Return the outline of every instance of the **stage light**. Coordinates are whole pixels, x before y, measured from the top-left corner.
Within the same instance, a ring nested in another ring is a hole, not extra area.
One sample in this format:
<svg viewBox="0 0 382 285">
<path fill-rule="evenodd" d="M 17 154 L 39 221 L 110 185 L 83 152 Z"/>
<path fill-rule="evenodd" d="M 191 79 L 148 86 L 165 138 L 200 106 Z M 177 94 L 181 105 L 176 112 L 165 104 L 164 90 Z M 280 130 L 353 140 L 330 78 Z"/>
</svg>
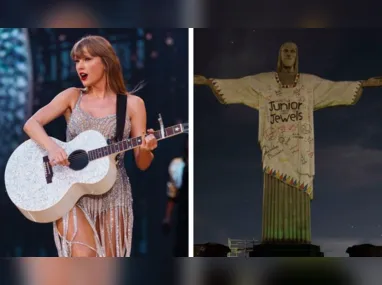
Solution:
<svg viewBox="0 0 382 285">
<path fill-rule="evenodd" d="M 165 43 L 169 46 L 173 45 L 174 43 L 174 42 L 173 38 L 169 36 L 169 37 L 166 38 Z"/>
<path fill-rule="evenodd" d="M 1 136 L 0 143 L 3 146 L 0 149 L 0 168 L 4 166 L 10 154 L 19 144 L 23 138 L 23 127 L 26 117 L 30 115 L 31 109 L 30 100 L 32 99 L 31 88 L 32 77 L 30 69 L 31 65 L 30 60 L 30 55 L 28 37 L 26 29 L 12 28 L 0 28 L 0 108 L 1 112 L 0 117 L 0 128 L 5 135 Z"/>
</svg>

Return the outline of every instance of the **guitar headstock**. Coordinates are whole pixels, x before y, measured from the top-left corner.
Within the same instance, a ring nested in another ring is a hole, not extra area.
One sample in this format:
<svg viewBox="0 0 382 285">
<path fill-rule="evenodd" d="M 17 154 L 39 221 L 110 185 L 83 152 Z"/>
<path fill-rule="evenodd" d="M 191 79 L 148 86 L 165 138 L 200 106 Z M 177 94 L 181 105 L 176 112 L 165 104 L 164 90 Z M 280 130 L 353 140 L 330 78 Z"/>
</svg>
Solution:
<svg viewBox="0 0 382 285">
<path fill-rule="evenodd" d="M 189 124 L 187 123 L 181 123 L 183 130 L 184 133 L 188 133 L 189 131 Z"/>
</svg>

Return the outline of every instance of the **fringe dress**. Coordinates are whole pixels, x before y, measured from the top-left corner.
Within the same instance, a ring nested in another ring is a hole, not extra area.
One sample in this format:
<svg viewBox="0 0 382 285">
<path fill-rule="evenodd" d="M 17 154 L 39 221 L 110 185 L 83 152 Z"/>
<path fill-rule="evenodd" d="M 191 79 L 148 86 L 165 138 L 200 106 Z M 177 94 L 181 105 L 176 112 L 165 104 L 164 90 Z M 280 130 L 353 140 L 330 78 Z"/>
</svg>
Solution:
<svg viewBox="0 0 382 285">
<path fill-rule="evenodd" d="M 102 195 L 92 196 L 84 196 L 78 201 L 77 205 L 83 212 L 92 229 L 96 247 L 74 240 L 79 230 L 77 221 L 77 209 L 75 208 L 63 217 L 63 233 L 61 235 L 57 227 L 57 222 L 53 223 L 54 238 L 59 257 L 72 257 L 72 245 L 76 243 L 86 246 L 95 252 L 97 257 L 105 257 L 108 249 L 111 253 L 113 257 L 129 257 L 131 252 L 131 248 L 133 221 L 133 212 L 132 205 L 133 201 L 130 182 L 124 166 L 124 153 L 122 153 L 117 163 L 117 176 L 116 181 L 111 190 Z M 82 132 L 88 130 L 96 130 L 103 134 L 106 138 L 114 138 L 116 130 L 116 115 L 109 115 L 105 117 L 99 118 L 93 116 L 81 109 L 80 104 L 83 95 L 82 91 L 73 110 L 67 128 L 66 137 L 68 142 Z M 130 136 L 131 122 L 127 113 L 123 138 L 125 139 Z M 74 233 L 68 237 L 69 227 L 69 216 L 72 216 L 74 227 Z"/>
</svg>

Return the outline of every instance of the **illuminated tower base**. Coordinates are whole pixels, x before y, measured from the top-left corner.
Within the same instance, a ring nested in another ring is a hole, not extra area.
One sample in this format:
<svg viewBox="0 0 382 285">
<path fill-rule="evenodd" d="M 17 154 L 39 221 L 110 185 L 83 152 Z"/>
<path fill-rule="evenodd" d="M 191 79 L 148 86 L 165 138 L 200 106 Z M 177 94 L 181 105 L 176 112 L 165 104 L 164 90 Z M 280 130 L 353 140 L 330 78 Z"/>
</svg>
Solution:
<svg viewBox="0 0 382 285">
<path fill-rule="evenodd" d="M 286 184 L 275 178 L 269 175 L 264 173 L 263 208 L 262 235 L 262 243 L 259 245 L 255 245 L 253 251 L 249 256 L 323 256 L 318 245 L 311 245 L 311 219 L 310 198 L 306 193 Z"/>
</svg>

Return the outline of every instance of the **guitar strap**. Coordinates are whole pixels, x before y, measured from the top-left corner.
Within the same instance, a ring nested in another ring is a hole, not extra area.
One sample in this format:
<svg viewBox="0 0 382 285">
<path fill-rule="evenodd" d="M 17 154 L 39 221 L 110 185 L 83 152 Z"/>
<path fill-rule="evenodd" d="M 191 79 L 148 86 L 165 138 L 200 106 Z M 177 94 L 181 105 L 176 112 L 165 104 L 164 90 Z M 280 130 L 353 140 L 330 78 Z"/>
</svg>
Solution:
<svg viewBox="0 0 382 285">
<path fill-rule="evenodd" d="M 116 127 L 115 142 L 121 141 L 123 138 L 124 131 L 126 119 L 126 111 L 127 99 L 127 95 L 123 94 L 117 94 L 116 119 Z M 117 163 L 118 159 L 119 161 L 120 154 L 118 154 L 115 159 Z"/>
<path fill-rule="evenodd" d="M 125 126 L 126 116 L 127 95 L 121 94 L 117 94 L 116 119 L 117 120 L 116 125 L 116 131 L 115 140 L 116 142 L 122 140 Z"/>
</svg>

